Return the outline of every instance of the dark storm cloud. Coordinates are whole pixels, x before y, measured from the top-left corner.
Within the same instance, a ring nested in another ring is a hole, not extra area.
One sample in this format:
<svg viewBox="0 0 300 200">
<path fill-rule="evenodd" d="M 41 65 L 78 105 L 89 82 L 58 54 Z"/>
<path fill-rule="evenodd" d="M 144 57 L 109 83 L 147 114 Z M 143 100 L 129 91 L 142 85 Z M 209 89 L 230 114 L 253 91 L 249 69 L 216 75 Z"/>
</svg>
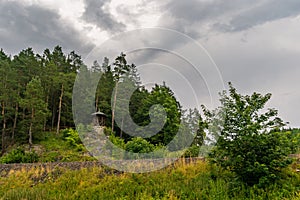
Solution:
<svg viewBox="0 0 300 200">
<path fill-rule="evenodd" d="M 219 27 L 222 27 L 224 31 L 241 31 L 252 27 L 258 25 L 263 24 L 267 22 L 276 20 L 288 17 L 296 16 L 300 14 L 300 0 L 287 0 L 283 1 L 279 0 L 270 0 L 263 3 L 259 3 L 258 5 L 236 15 L 231 19 L 228 25 L 220 24 L 219 23 Z"/>
<path fill-rule="evenodd" d="M 214 31 L 228 32 L 245 30 L 257 25 L 263 24 L 267 22 L 289 17 L 300 15 L 300 0 L 288 0 L 284 1 L 280 0 L 269 0 L 261 1 L 255 0 L 251 1 L 241 0 L 220 0 L 206 1 L 196 0 L 184 1 L 172 0 L 161 9 L 165 12 L 160 21 L 161 26 L 172 28 L 187 34 L 193 37 L 200 37 L 207 34 L 207 32 Z"/>
<path fill-rule="evenodd" d="M 58 44 L 68 51 L 75 50 L 81 54 L 87 54 L 93 46 L 93 45 L 82 36 L 69 24 L 61 20 L 60 16 L 54 11 L 34 5 L 26 6 L 17 2 L 1 1 L 0 6 L 0 47 L 10 54 L 16 54 L 21 50 L 32 46 L 36 51 L 41 52 L 46 48 L 52 48 Z"/>
<path fill-rule="evenodd" d="M 252 4 L 250 3 L 257 2 L 257 1 L 250 2 L 248 1 L 232 0 L 222 1 L 224 0 L 206 1 L 193 0 L 187 1 L 182 1 L 174 0 L 165 5 L 166 10 L 170 12 L 170 15 L 176 18 L 185 20 L 191 22 L 191 23 L 196 21 L 197 22 L 209 20 L 223 15 L 226 13 L 236 10 L 240 7 L 244 5 L 246 6 Z"/>
<path fill-rule="evenodd" d="M 177 30 L 186 34 L 199 41 L 207 50 L 217 64 L 223 78 L 224 82 L 232 81 L 241 93 L 250 93 L 254 91 L 265 93 L 270 92 L 274 95 L 269 105 L 280 110 L 280 115 L 286 121 L 291 122 L 291 125 L 299 127 L 299 120 L 294 111 L 300 108 L 299 101 L 300 97 L 295 80 L 298 80 L 300 72 L 298 65 L 299 55 L 299 49 L 297 45 L 300 32 L 299 25 L 300 21 L 295 18 L 300 15 L 300 0 L 256 0 L 252 1 L 240 0 L 191 0 L 187 1 L 171 0 L 166 5 L 161 8 L 163 14 L 159 22 L 159 26 Z M 288 91 L 289 96 L 282 96 Z M 213 79 L 215 77 L 205 77 Z"/>
<path fill-rule="evenodd" d="M 89 23 L 91 23 L 96 25 L 102 30 L 108 31 L 111 32 L 117 32 L 125 30 L 126 26 L 115 19 L 114 18 L 108 11 L 104 10 L 103 6 L 108 1 L 104 0 L 86 0 L 85 3 L 85 10 L 82 16 L 82 19 Z"/>
</svg>

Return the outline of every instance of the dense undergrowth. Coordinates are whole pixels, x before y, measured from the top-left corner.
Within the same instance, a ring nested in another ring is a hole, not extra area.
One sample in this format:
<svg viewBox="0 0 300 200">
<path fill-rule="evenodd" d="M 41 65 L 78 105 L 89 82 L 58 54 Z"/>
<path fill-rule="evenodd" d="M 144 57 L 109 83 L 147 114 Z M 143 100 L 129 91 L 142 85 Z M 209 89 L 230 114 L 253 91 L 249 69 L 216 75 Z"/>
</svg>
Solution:
<svg viewBox="0 0 300 200">
<path fill-rule="evenodd" d="M 60 168 L 53 169 L 37 168 L 29 170 L 12 171 L 6 176 L 0 178 L 0 196 L 4 199 L 215 199 L 220 199 L 224 200 L 229 199 L 300 199 L 300 175 L 293 171 L 292 166 L 285 171 L 280 180 L 264 188 L 260 188 L 256 186 L 249 187 L 239 182 L 235 181 L 233 174 L 201 161 L 195 163 L 187 164 L 183 160 L 160 171 L 140 174 L 120 173 L 114 174 L 113 171 L 106 168 L 86 168 L 79 170 L 68 170 Z"/>
<path fill-rule="evenodd" d="M 52 132 L 46 132 L 34 138 L 34 144 L 30 152 L 27 144 L 17 144 L 8 149 L 6 154 L 0 157 L 0 163 L 25 163 L 42 162 L 40 163 L 47 162 L 62 162 L 81 161 L 85 161 L 96 160 L 90 156 L 85 148 L 80 144 L 78 144 L 73 141 L 73 137 L 70 137 L 63 129 L 62 134 L 58 135 Z"/>
<path fill-rule="evenodd" d="M 61 162 L 84 161 L 91 161 L 96 159 L 90 155 L 82 143 L 77 131 L 71 128 L 68 128 L 60 131 L 62 132 L 58 135 L 53 132 L 46 132 L 34 138 L 34 145 L 30 151 L 28 144 L 17 144 L 10 147 L 7 151 L 0 159 L 0 163 L 6 163 L 4 164 L 15 163 L 33 163 L 40 162 L 38 163 L 51 162 Z M 112 156 L 116 159 L 126 159 L 130 158 L 137 159 L 141 157 L 135 156 L 127 156 L 131 153 L 147 153 L 153 151 L 160 148 L 163 155 L 157 154 L 156 157 L 161 157 L 164 155 L 170 156 L 171 153 L 164 148 L 158 145 L 153 145 L 142 138 L 134 138 L 125 144 L 124 140 L 114 136 L 115 135 L 110 135 L 110 139 L 112 143 L 125 150 L 128 151 L 128 155 L 117 153 L 112 152 Z M 180 151 L 180 155 L 184 157 L 197 157 L 199 154 L 199 147 L 193 145 L 184 152 Z M 174 155 L 176 152 L 173 152 Z"/>
</svg>

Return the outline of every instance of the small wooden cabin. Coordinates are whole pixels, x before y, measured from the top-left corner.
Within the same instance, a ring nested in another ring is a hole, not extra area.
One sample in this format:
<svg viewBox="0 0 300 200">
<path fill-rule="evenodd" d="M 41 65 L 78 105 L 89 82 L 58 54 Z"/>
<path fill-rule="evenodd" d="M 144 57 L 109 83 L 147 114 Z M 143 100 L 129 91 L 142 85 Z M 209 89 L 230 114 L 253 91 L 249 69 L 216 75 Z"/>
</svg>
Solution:
<svg viewBox="0 0 300 200">
<path fill-rule="evenodd" d="M 106 119 L 107 117 L 103 112 L 97 111 L 99 112 L 92 113 L 93 119 L 93 125 L 96 126 L 105 126 Z"/>
</svg>

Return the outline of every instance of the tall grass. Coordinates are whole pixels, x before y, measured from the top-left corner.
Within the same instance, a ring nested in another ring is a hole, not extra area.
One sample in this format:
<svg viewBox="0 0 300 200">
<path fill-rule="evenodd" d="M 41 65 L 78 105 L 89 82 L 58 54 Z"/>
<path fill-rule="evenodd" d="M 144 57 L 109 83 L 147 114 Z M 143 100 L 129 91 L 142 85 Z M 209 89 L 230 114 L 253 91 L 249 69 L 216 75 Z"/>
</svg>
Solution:
<svg viewBox="0 0 300 200">
<path fill-rule="evenodd" d="M 230 172 L 222 170 L 214 166 L 210 166 L 206 163 L 202 161 L 188 164 L 182 159 L 174 165 L 159 171 L 148 173 L 139 174 L 121 173 L 113 174 L 114 171 L 106 168 L 95 167 L 72 171 L 60 168 L 52 169 L 38 168 L 27 171 L 23 170 L 10 172 L 8 176 L 0 178 L 0 196 L 4 199 L 90 199 L 126 199 L 130 200 L 135 199 L 210 199 L 216 200 L 219 199 L 223 200 L 230 199 L 300 199 L 300 176 L 290 169 L 287 169 L 283 178 L 278 182 L 266 188 L 248 187 L 238 182 L 234 181 L 234 176 Z"/>
</svg>

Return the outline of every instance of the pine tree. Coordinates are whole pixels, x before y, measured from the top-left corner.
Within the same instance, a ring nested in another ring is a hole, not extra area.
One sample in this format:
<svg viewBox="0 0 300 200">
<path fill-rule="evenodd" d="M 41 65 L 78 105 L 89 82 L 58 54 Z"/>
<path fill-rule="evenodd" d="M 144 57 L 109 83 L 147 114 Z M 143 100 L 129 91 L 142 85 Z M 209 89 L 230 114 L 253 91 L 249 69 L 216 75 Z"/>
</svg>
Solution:
<svg viewBox="0 0 300 200">
<path fill-rule="evenodd" d="M 28 127 L 28 135 L 29 139 L 28 140 L 29 146 L 31 149 L 32 144 L 33 132 L 42 130 L 42 126 L 45 115 L 47 115 L 47 105 L 44 100 L 44 91 L 41 84 L 41 80 L 37 77 L 35 77 L 27 84 L 24 96 L 24 97 L 21 101 L 20 105 L 25 109 L 27 114 L 26 119 Z"/>
</svg>

